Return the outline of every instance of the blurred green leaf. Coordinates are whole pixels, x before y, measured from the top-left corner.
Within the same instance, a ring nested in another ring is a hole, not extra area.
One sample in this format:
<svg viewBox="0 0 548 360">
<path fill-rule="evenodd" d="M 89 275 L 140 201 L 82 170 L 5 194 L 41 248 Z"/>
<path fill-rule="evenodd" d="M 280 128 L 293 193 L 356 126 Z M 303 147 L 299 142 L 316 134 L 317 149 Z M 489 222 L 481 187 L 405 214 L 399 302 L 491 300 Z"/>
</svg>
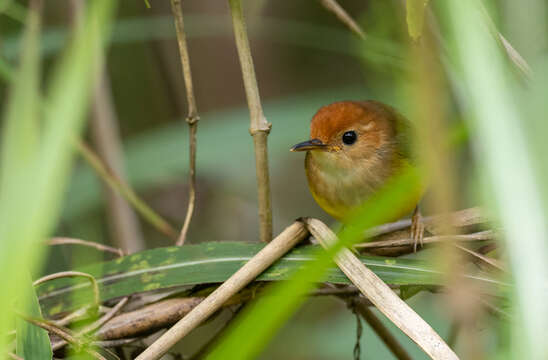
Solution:
<svg viewBox="0 0 548 360">
<path fill-rule="evenodd" d="M 489 21 L 480 1 L 470 0 L 440 2 L 444 19 L 451 28 L 450 44 L 462 78 L 467 88 L 462 99 L 471 125 L 471 134 L 480 170 L 485 177 L 487 187 L 483 189 L 488 196 L 493 212 L 501 220 L 512 275 L 515 281 L 514 294 L 515 302 L 513 310 L 515 317 L 511 327 L 511 340 L 506 342 L 511 344 L 514 356 L 529 359 L 543 359 L 548 357 L 544 336 L 548 331 L 548 305 L 545 294 L 548 275 L 548 227 L 546 221 L 548 217 L 548 203 L 542 195 L 547 180 L 540 177 L 541 172 L 535 165 L 536 161 L 546 162 L 548 144 L 544 138 L 540 139 L 526 135 L 535 118 L 542 119 L 543 126 L 536 131 L 546 134 L 545 102 L 531 114 L 532 105 L 530 101 L 538 96 L 546 98 L 546 83 L 537 94 L 534 87 L 526 90 L 527 96 L 521 96 L 524 86 L 516 81 L 506 57 L 489 32 Z M 527 12 L 532 24 L 537 24 L 537 17 L 544 18 L 544 9 L 541 13 Z M 543 38 L 526 38 L 528 43 L 541 43 L 547 39 Z M 520 30 L 528 29 L 529 23 L 518 23 Z M 543 1 L 533 1 L 530 5 L 541 5 Z"/>
<path fill-rule="evenodd" d="M 417 40 L 421 37 L 423 29 L 425 13 L 429 0 L 406 0 L 406 16 L 408 27 L 408 31 L 410 36 L 413 40 Z"/>
<path fill-rule="evenodd" d="M 12 122 L 21 122 L 20 116 L 31 118 L 36 115 L 38 104 L 36 85 L 40 79 L 36 68 L 37 44 L 24 52 L 23 66 L 28 66 L 22 76 L 25 81 L 16 81 L 10 111 L 6 115 L 6 131 L 2 149 L 3 160 L 0 188 L 0 272 L 9 275 L 3 278 L 3 290 L 0 294 L 0 306 L 6 315 L 0 318 L 0 333 L 4 334 L 12 323 L 11 305 L 21 292 L 22 268 L 32 273 L 41 265 L 44 239 L 56 223 L 70 164 L 72 150 L 71 137 L 78 133 L 82 126 L 88 98 L 100 45 L 107 31 L 115 2 L 108 0 L 99 0 L 90 2 L 87 20 L 77 29 L 73 41 L 51 77 L 52 81 L 46 98 L 47 110 L 44 115 L 43 130 L 39 141 L 31 129 L 27 134 L 27 128 L 36 129 L 32 122 L 23 128 Z M 0 352 L 4 351 L 5 336 L 0 336 Z M 29 14 L 29 28 L 35 24 L 32 10 Z M 27 94 L 20 90 L 22 86 L 31 93 Z M 25 140 L 24 146 L 14 138 Z"/>
<path fill-rule="evenodd" d="M 17 355 L 25 359 L 48 360 L 52 359 L 52 351 L 49 337 L 47 331 L 32 324 L 18 317 L 16 321 L 16 341 L 17 339 L 16 351 Z M 22 302 L 25 307 L 23 313 L 34 318 L 42 318 L 42 315 L 39 303 L 31 281 L 30 276 L 27 276 L 22 294 Z"/>
<path fill-rule="evenodd" d="M 206 242 L 202 244 L 153 249 L 145 251 L 107 262 L 91 265 L 78 270 L 90 274 L 96 278 L 100 289 L 101 302 L 134 293 L 178 286 L 222 282 L 226 280 L 261 249 L 264 245 L 238 242 Z M 396 285 L 416 284 L 421 285 L 441 285 L 441 274 L 426 262 L 418 260 L 360 256 L 361 260 L 382 279 L 388 283 Z M 51 281 L 38 287 L 37 291 L 45 313 L 49 316 L 75 308 L 89 302 L 91 292 L 89 282 L 65 278 Z M 313 262 L 318 251 L 318 246 L 305 246 L 293 250 L 258 277 L 258 281 L 275 281 L 288 279 L 296 271 Z M 327 268 L 324 281 L 341 284 L 349 284 L 348 279 L 337 267 Z M 484 284 L 492 284 L 498 286 L 505 285 L 494 278 L 481 275 L 470 275 L 469 277 Z"/>
</svg>

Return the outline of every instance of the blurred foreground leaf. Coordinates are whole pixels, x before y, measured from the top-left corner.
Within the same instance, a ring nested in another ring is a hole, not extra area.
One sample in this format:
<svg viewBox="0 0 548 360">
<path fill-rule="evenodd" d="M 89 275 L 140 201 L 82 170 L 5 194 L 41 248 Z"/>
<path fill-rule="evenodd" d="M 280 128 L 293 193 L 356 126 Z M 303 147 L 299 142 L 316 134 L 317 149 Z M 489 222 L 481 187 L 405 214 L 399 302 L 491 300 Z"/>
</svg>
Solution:
<svg viewBox="0 0 548 360">
<path fill-rule="evenodd" d="M 0 297 L 0 307 L 4 312 L 0 319 L 0 334 L 4 334 L 12 324 L 12 302 L 22 294 L 23 274 L 26 270 L 32 274 L 41 264 L 44 239 L 56 224 L 69 169 L 72 152 L 71 138 L 77 134 L 82 127 L 98 53 L 101 49 L 101 42 L 105 36 L 115 3 L 109 0 L 90 1 L 88 17 L 76 31 L 73 41 L 50 77 L 51 81 L 45 100 L 48 106 L 41 123 L 43 131 L 38 135 L 37 125 L 38 93 L 39 78 L 37 42 L 35 13 L 30 11 L 28 20 L 30 49 L 24 49 L 22 65 L 13 86 L 4 125 L 2 153 L 1 176 L 0 189 L 0 271 L 4 275 Z M 4 351 L 5 337 L 0 335 L 0 354 Z"/>
<path fill-rule="evenodd" d="M 52 359 L 52 351 L 49 337 L 47 331 L 20 318 L 16 319 L 16 338 L 17 342 L 16 351 L 17 355 L 25 359 L 47 360 Z M 34 318 L 42 318 L 42 316 L 38 300 L 29 276 L 27 278 L 25 289 L 22 292 L 24 300 L 24 306 L 23 313 Z"/>
<path fill-rule="evenodd" d="M 100 289 L 101 302 L 134 293 L 177 286 L 223 282 L 259 251 L 264 245 L 239 242 L 208 242 L 195 245 L 186 245 L 182 247 L 172 247 L 149 250 L 107 262 L 91 265 L 77 270 L 91 274 L 96 278 Z M 424 261 L 408 259 L 400 259 L 366 256 L 360 256 L 361 260 L 382 279 L 389 284 L 400 285 L 441 285 L 441 274 Z M 89 282 L 76 279 L 63 278 L 40 285 L 37 289 L 44 312 L 49 316 L 75 308 L 89 302 L 91 291 Z M 292 251 L 281 259 L 259 276 L 258 281 L 269 281 L 286 280 L 296 271 L 313 262 L 319 246 L 303 246 Z M 349 284 L 349 280 L 338 268 L 330 266 L 323 281 L 341 284 Z M 504 284 L 489 276 L 477 275 L 470 275 L 470 277 L 486 285 L 504 286 Z"/>
</svg>

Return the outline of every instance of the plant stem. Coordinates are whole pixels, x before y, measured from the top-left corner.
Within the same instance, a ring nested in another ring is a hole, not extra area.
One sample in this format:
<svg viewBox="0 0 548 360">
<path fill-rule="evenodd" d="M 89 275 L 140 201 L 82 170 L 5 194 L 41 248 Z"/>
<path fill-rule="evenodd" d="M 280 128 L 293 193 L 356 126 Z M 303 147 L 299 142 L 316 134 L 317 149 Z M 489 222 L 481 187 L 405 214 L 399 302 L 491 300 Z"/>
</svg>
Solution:
<svg viewBox="0 0 548 360">
<path fill-rule="evenodd" d="M 195 207 L 196 195 L 196 139 L 197 125 L 199 118 L 194 94 L 191 70 L 188 50 L 184 28 L 183 15 L 181 0 L 171 0 L 171 4 L 173 15 L 175 19 L 175 24 L 179 50 L 187 98 L 188 114 L 186 121 L 189 126 L 189 181 L 189 199 L 186 216 L 179 236 L 176 245 L 183 245 L 185 241 Z"/>
<path fill-rule="evenodd" d="M 250 113 L 250 132 L 253 138 L 254 143 L 256 167 L 256 172 L 258 187 L 259 218 L 260 224 L 260 239 L 264 242 L 269 242 L 272 238 L 272 219 L 270 186 L 268 162 L 267 139 L 271 126 L 264 116 L 262 107 L 256 78 L 242 9 L 241 0 L 229 0 L 237 49 L 239 57 L 247 100 Z"/>
</svg>

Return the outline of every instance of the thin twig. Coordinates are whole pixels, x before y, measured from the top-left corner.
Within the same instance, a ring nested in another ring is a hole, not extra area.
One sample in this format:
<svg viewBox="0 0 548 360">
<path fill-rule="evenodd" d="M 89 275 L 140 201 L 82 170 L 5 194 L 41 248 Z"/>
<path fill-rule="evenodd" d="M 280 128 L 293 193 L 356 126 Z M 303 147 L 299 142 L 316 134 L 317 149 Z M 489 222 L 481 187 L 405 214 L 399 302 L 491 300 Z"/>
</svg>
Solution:
<svg viewBox="0 0 548 360">
<path fill-rule="evenodd" d="M 107 360 L 97 352 L 87 347 L 85 342 L 83 342 L 76 337 L 70 333 L 70 330 L 62 328 L 48 321 L 41 319 L 35 319 L 20 313 L 16 314 L 26 321 L 30 323 L 48 331 L 49 332 L 58 336 L 71 345 L 76 347 L 76 349 L 82 349 L 97 359 L 102 360 Z"/>
<path fill-rule="evenodd" d="M 158 359 L 187 334 L 199 325 L 215 312 L 228 300 L 277 260 L 291 249 L 308 234 L 307 230 L 302 222 L 297 221 L 287 228 L 273 240 L 269 243 L 234 274 L 222 284 L 182 319 L 179 321 L 135 359 L 140 360 Z"/>
<path fill-rule="evenodd" d="M 493 259 L 479 253 L 465 247 L 457 244 L 454 244 L 454 246 L 472 256 L 486 263 L 499 270 L 506 272 L 507 270 L 505 266 L 499 261 L 495 259 Z"/>
<path fill-rule="evenodd" d="M 320 2 L 327 10 L 331 12 L 352 31 L 356 34 L 362 39 L 365 39 L 365 33 L 361 27 L 357 23 L 346 11 L 345 9 L 341 7 L 339 3 L 335 0 L 320 0 Z"/>
<path fill-rule="evenodd" d="M 78 331 L 76 335 L 78 336 L 82 336 L 91 332 L 99 328 L 115 316 L 128 301 L 130 297 L 123 297 L 117 304 L 98 320 Z M 62 340 L 52 345 L 52 350 L 55 351 L 61 348 L 67 344 L 66 340 Z"/>
<path fill-rule="evenodd" d="M 423 240 L 423 244 L 427 244 L 450 241 L 459 241 L 463 242 L 474 241 L 485 241 L 494 239 L 496 234 L 493 230 L 489 230 L 479 232 L 470 234 L 458 235 L 445 235 L 426 237 Z M 368 249 L 384 248 L 405 246 L 409 246 L 413 245 L 415 241 L 406 234 L 405 233 L 403 238 L 361 243 L 354 245 L 354 248 L 361 250 Z"/>
<path fill-rule="evenodd" d="M 33 282 L 33 286 L 36 286 L 45 282 L 56 279 L 60 278 L 69 277 L 85 277 L 91 282 L 94 295 L 94 302 L 97 308 L 99 307 L 100 303 L 99 288 L 96 279 L 92 275 L 85 273 L 77 271 L 67 271 L 63 272 L 60 272 L 44 276 L 44 277 L 40 278 Z"/>
<path fill-rule="evenodd" d="M 59 245 L 68 245 L 66 244 L 80 245 L 94 248 L 100 251 L 108 252 L 117 255 L 121 257 L 124 256 L 124 252 L 120 249 L 115 248 L 105 245 L 91 241 L 88 241 L 80 239 L 64 237 L 54 237 L 47 241 L 47 244 L 52 246 Z"/>
<path fill-rule="evenodd" d="M 397 359 L 404 360 L 411 360 L 411 357 L 390 331 L 378 318 L 369 307 L 368 302 L 366 304 L 363 300 L 367 299 L 360 299 L 354 302 L 355 309 L 377 334 L 379 337 Z"/>
<path fill-rule="evenodd" d="M 238 51 L 248 105 L 250 113 L 250 132 L 253 137 L 256 167 L 256 172 L 258 188 L 259 219 L 260 221 L 260 240 L 264 242 L 269 242 L 272 238 L 272 216 L 270 186 L 267 145 L 267 138 L 272 125 L 268 123 L 263 113 L 253 62 L 242 9 L 241 0 L 229 0 L 237 49 Z"/>
<path fill-rule="evenodd" d="M 141 340 L 141 338 L 128 338 L 124 339 L 109 340 L 99 341 L 95 341 L 91 343 L 95 346 L 96 346 L 104 348 L 113 348 L 122 346 L 130 344 L 137 341 Z"/>
<path fill-rule="evenodd" d="M 375 274 L 370 270 L 348 249 L 343 249 L 335 256 L 335 261 L 339 267 L 345 274 L 372 303 L 400 329 L 415 342 L 433 359 L 459 359 L 436 332 L 415 312 L 402 300 Z M 308 229 L 323 247 L 331 247 L 337 240 L 336 235 L 324 224 L 320 221 L 315 219 L 306 219 Z"/>
<path fill-rule="evenodd" d="M 137 211 L 141 216 L 160 232 L 169 237 L 175 240 L 177 231 L 165 220 L 144 202 L 133 190 L 130 186 L 119 179 L 106 164 L 104 164 L 98 156 L 81 140 L 76 140 L 75 143 L 76 148 L 88 163 L 105 183 L 127 200 Z"/>
<path fill-rule="evenodd" d="M 183 14 L 181 0 L 171 0 L 172 13 L 175 19 L 176 30 L 179 50 L 187 98 L 188 114 L 186 121 L 189 126 L 189 142 L 190 146 L 189 157 L 189 199 L 186 216 L 178 239 L 176 245 L 183 245 L 185 241 L 192 217 L 195 208 L 196 194 L 196 139 L 197 125 L 199 118 L 194 94 L 191 70 L 188 50 L 186 40 L 186 35 L 184 29 Z"/>
<path fill-rule="evenodd" d="M 209 337 L 209 340 L 205 343 L 191 356 L 189 360 L 196 360 L 203 359 L 211 350 L 217 343 L 219 339 L 223 337 L 223 333 L 227 330 L 232 322 L 245 306 L 245 304 L 240 304 L 236 310 L 231 313 L 229 318 L 217 329 L 213 335 Z"/>
</svg>

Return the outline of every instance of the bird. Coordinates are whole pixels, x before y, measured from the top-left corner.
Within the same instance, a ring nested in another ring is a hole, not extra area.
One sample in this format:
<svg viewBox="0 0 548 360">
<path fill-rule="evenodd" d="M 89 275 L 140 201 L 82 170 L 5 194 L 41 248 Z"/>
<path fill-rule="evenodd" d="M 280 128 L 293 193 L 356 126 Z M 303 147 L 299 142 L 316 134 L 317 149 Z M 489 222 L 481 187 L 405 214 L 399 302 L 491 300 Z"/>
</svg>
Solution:
<svg viewBox="0 0 548 360">
<path fill-rule="evenodd" d="M 323 210 L 334 218 L 344 223 L 352 213 L 385 184 L 388 179 L 407 166 L 415 166 L 416 162 L 412 151 L 413 127 L 410 121 L 398 112 L 395 108 L 375 100 L 364 101 L 340 101 L 321 107 L 312 118 L 310 126 L 310 139 L 292 146 L 290 150 L 294 152 L 306 152 L 305 161 L 305 170 L 310 191 L 314 199 Z M 421 245 L 424 232 L 424 227 L 418 205 L 424 191 L 417 191 L 417 197 L 408 206 L 395 216 L 392 221 L 412 212 L 411 236 L 414 240 L 414 252 Z"/>
</svg>

